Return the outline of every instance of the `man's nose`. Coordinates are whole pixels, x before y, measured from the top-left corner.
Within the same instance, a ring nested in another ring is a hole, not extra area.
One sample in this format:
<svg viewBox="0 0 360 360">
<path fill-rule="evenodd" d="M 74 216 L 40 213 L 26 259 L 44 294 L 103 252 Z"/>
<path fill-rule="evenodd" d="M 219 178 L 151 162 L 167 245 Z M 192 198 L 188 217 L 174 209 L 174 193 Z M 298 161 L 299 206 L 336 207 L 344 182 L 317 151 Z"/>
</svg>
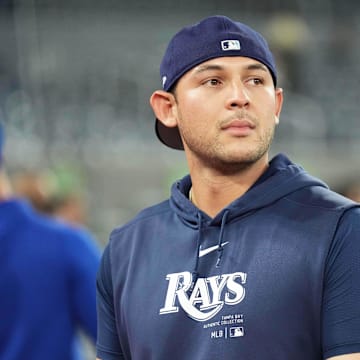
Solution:
<svg viewBox="0 0 360 360">
<path fill-rule="evenodd" d="M 248 92 L 246 88 L 243 83 L 239 82 L 233 82 L 229 87 L 229 92 L 228 97 L 226 101 L 226 104 L 229 109 L 240 108 L 246 107 L 249 105 L 250 99 Z"/>
</svg>

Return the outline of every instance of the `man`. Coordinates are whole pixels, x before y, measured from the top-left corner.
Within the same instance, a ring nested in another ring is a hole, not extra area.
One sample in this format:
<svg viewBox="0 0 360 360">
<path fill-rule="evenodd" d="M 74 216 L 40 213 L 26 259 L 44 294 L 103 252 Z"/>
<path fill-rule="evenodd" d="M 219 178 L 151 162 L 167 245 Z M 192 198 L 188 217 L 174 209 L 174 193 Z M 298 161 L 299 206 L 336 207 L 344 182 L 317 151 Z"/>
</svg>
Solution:
<svg viewBox="0 0 360 360">
<path fill-rule="evenodd" d="M 0 124 L 0 276 L 0 360 L 47 360 L 82 359 L 80 345 L 77 339 L 78 330 L 83 330 L 95 344 L 96 334 L 96 274 L 100 261 L 100 251 L 94 240 L 87 232 L 73 229 L 57 221 L 41 215 L 33 209 L 27 201 L 17 198 L 12 194 L 11 187 L 3 169 L 3 129 Z"/>
<path fill-rule="evenodd" d="M 222 16 L 214 16 L 181 30 L 170 41 L 160 68 L 164 88 L 154 92 L 149 101 L 156 115 L 156 128 L 159 139 L 171 148 L 184 149 L 191 175 L 173 184 L 169 200 L 143 211 L 126 225 L 113 231 L 104 253 L 97 280 L 98 306 L 98 328 L 97 359 L 157 359 L 200 360 L 204 359 L 281 360 L 360 359 L 360 210 L 356 204 L 330 191 L 324 183 L 312 177 L 282 154 L 269 161 L 269 149 L 280 114 L 283 100 L 282 90 L 277 87 L 277 75 L 273 57 L 264 38 L 247 26 Z"/>
</svg>

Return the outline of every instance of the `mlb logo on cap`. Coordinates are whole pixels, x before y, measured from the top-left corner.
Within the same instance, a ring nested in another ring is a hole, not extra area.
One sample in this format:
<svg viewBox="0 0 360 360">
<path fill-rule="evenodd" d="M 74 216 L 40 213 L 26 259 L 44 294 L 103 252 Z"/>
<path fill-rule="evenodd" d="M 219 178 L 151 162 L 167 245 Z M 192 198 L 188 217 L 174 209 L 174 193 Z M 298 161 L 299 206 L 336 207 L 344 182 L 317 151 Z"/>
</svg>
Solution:
<svg viewBox="0 0 360 360">
<path fill-rule="evenodd" d="M 226 51 L 231 50 L 239 50 L 241 49 L 240 42 L 237 40 L 224 40 L 220 42 L 222 43 L 221 44 L 222 50 Z"/>
</svg>

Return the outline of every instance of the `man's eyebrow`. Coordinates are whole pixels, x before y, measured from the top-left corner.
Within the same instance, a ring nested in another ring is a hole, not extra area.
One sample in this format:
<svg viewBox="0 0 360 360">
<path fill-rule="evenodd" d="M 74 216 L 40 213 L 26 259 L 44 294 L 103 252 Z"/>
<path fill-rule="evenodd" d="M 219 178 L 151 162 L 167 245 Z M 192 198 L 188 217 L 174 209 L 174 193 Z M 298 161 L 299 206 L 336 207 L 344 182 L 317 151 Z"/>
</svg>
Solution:
<svg viewBox="0 0 360 360">
<path fill-rule="evenodd" d="M 209 64 L 207 65 L 201 65 L 197 66 L 195 72 L 198 73 L 199 73 L 212 70 L 224 70 L 224 67 L 220 65 L 214 64 Z"/>
<path fill-rule="evenodd" d="M 250 70 L 259 70 L 266 71 L 267 73 L 268 69 L 264 64 L 258 63 L 254 63 L 249 65 L 245 68 L 247 69 Z"/>
</svg>

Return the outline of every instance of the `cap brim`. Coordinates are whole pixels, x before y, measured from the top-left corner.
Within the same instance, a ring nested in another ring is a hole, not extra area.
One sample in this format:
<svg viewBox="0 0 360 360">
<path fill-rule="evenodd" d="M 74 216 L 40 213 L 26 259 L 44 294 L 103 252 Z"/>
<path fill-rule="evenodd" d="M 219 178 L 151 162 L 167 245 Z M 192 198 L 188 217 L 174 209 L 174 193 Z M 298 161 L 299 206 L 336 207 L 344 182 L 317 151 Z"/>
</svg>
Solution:
<svg viewBox="0 0 360 360">
<path fill-rule="evenodd" d="M 158 119 L 156 119 L 155 126 L 155 131 L 157 136 L 162 143 L 171 148 L 179 150 L 184 150 L 184 149 L 181 137 L 177 127 L 167 127 L 161 123 Z"/>
</svg>

